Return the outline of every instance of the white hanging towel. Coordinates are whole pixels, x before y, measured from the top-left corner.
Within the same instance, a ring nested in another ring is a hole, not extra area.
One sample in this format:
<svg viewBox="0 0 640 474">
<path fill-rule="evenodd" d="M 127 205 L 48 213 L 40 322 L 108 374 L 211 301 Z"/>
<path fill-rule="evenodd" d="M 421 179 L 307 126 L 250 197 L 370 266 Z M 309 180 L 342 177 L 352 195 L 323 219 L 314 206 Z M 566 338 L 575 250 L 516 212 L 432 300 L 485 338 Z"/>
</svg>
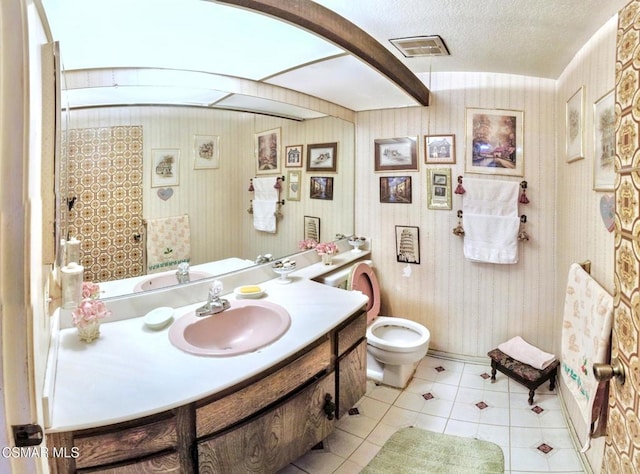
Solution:
<svg viewBox="0 0 640 474">
<path fill-rule="evenodd" d="M 276 178 L 272 177 L 253 178 L 254 197 L 252 206 L 253 210 L 254 228 L 259 231 L 274 233 L 276 232 L 276 208 L 279 197 L 279 190 L 274 188 L 276 182 Z"/>
<path fill-rule="evenodd" d="M 465 231 L 464 242 L 464 257 L 474 261 L 500 264 L 513 264 L 518 262 L 518 235 L 520 224 L 518 209 L 519 183 L 518 182 L 474 179 L 465 179 L 465 194 L 463 198 L 463 226 Z"/>
<path fill-rule="evenodd" d="M 161 272 L 177 268 L 178 264 L 190 261 L 190 224 L 188 215 L 181 215 L 181 216 L 158 218 L 150 218 L 146 220 L 147 226 L 147 273 L 154 273 Z"/>
</svg>

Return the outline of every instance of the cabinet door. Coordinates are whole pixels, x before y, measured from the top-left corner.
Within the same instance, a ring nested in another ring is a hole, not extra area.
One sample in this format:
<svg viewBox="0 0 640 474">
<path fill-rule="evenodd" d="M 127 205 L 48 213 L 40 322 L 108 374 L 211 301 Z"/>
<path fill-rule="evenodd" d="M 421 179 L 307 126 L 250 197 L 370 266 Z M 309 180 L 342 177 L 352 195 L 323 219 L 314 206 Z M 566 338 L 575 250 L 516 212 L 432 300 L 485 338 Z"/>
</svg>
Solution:
<svg viewBox="0 0 640 474">
<path fill-rule="evenodd" d="M 214 438 L 198 443 L 199 472 L 203 474 L 208 473 L 234 473 L 245 474 L 249 472 L 275 472 L 302 455 L 334 430 L 335 417 L 330 421 L 324 411 L 325 397 L 328 393 L 335 401 L 335 374 L 332 372 L 286 401 L 247 424 Z"/>
<path fill-rule="evenodd" d="M 338 360 L 337 417 L 340 418 L 364 396 L 366 392 L 366 364 L 367 356 L 366 345 L 367 347 L 366 339 L 363 339 L 355 348 Z"/>
</svg>

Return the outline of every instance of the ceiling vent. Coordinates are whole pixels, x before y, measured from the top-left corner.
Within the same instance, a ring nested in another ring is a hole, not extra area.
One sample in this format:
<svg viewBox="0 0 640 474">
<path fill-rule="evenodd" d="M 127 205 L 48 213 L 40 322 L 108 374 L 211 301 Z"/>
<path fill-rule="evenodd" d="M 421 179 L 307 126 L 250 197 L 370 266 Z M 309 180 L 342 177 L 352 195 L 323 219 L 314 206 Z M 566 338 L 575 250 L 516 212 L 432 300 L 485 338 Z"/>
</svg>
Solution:
<svg viewBox="0 0 640 474">
<path fill-rule="evenodd" d="M 443 56 L 449 56 L 450 54 L 442 38 L 438 35 L 434 35 L 430 36 L 423 36 L 392 39 L 390 41 L 393 45 L 397 47 L 404 56 L 409 58 L 414 57 Z"/>
</svg>

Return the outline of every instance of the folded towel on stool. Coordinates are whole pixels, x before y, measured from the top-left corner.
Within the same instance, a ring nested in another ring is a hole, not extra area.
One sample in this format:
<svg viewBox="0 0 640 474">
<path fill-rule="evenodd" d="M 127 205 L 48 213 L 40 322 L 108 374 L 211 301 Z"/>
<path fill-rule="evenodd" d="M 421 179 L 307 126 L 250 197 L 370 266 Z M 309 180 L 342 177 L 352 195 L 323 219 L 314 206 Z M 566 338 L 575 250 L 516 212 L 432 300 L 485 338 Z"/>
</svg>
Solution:
<svg viewBox="0 0 640 474">
<path fill-rule="evenodd" d="M 499 345 L 498 349 L 512 358 L 521 362 L 529 365 L 539 370 L 543 370 L 557 359 L 553 354 L 547 353 L 528 343 L 519 336 L 517 336 Z"/>
</svg>

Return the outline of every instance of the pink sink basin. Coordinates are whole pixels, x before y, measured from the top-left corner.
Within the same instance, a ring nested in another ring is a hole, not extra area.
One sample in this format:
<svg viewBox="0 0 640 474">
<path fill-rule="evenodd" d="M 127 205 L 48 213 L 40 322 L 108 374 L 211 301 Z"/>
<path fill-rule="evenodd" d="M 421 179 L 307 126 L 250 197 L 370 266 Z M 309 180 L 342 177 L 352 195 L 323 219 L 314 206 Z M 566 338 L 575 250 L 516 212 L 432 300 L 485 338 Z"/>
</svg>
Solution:
<svg viewBox="0 0 640 474">
<path fill-rule="evenodd" d="M 222 357 L 239 355 L 257 350 L 279 339 L 289 329 L 291 322 L 290 316 L 284 308 L 276 304 L 264 301 L 231 301 L 231 307 L 223 312 L 198 318 L 193 310 L 177 320 L 171 327 L 169 331 L 169 338 L 172 344 L 183 351 L 197 355 Z"/>
<path fill-rule="evenodd" d="M 147 278 L 139 283 L 134 288 L 134 292 L 144 291 L 163 288 L 176 285 L 178 284 L 177 278 L 174 271 Z M 190 271 L 189 273 L 191 282 L 206 278 L 213 276 L 207 272 L 197 271 Z"/>
</svg>

